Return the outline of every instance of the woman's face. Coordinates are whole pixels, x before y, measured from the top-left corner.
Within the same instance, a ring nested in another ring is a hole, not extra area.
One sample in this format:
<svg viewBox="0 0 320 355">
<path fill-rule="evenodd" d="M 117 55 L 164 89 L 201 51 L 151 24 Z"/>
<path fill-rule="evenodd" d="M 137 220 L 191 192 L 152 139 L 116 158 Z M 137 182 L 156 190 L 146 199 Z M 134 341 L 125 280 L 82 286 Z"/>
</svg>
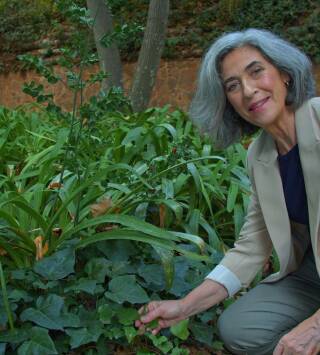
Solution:
<svg viewBox="0 0 320 355">
<path fill-rule="evenodd" d="M 282 73 L 262 56 L 259 50 L 249 46 L 245 46 L 233 50 L 225 56 L 221 64 L 222 77 L 225 93 L 228 100 L 238 114 L 244 119 L 252 124 L 263 128 L 267 128 L 271 125 L 275 124 L 289 113 L 289 110 L 285 103 L 287 92 L 286 83 L 289 79 L 288 75 Z"/>
</svg>

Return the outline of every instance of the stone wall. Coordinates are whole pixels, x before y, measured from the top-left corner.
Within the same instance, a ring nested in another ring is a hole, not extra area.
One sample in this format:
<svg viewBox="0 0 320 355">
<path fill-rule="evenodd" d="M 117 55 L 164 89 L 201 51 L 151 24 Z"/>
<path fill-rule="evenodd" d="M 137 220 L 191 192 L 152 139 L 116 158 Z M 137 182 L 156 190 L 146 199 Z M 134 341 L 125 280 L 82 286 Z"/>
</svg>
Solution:
<svg viewBox="0 0 320 355">
<path fill-rule="evenodd" d="M 149 106 L 162 106 L 167 104 L 187 110 L 195 88 L 196 81 L 200 60 L 199 58 L 192 58 L 179 61 L 161 61 L 160 67 L 158 72 L 157 79 Z M 22 92 L 21 88 L 24 82 L 29 82 L 33 80 L 41 83 L 48 88 L 48 92 L 52 92 L 57 103 L 67 110 L 71 110 L 72 104 L 72 94 L 65 85 L 61 82 L 57 84 L 48 86 L 35 72 L 29 71 L 27 72 L 13 72 L 0 75 L 0 104 L 9 107 L 14 107 L 32 101 L 30 97 Z M 135 67 L 135 63 L 124 64 L 124 85 L 126 90 L 128 90 Z M 98 85 L 94 85 L 84 91 L 85 100 L 98 92 Z M 320 65 L 315 67 L 315 74 L 317 82 L 318 92 L 320 96 Z M 98 66 L 94 66 L 85 72 L 85 77 L 93 73 L 98 71 Z M 55 69 L 59 74 L 63 75 L 62 69 L 56 67 Z"/>
</svg>

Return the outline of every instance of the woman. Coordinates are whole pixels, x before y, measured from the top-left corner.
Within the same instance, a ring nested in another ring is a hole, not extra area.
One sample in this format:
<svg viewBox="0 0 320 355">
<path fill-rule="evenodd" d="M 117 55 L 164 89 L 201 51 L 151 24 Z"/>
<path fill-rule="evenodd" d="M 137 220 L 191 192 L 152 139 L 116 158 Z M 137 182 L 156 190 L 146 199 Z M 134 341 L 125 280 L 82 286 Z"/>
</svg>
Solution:
<svg viewBox="0 0 320 355">
<path fill-rule="evenodd" d="M 199 126 L 207 131 L 222 148 L 238 140 L 243 134 L 261 129 L 261 133 L 248 150 L 248 170 L 252 185 L 252 192 L 246 220 L 234 248 L 228 251 L 222 261 L 207 277 L 202 284 L 180 300 L 149 302 L 147 311 L 135 325 L 142 327 L 155 318 L 159 319 L 159 326 L 153 330 L 154 335 L 162 328 L 170 326 L 185 318 L 205 310 L 239 291 L 241 287 L 248 286 L 258 272 L 267 261 L 273 248 L 279 257 L 280 271 L 271 275 L 236 301 L 219 317 L 218 326 L 221 337 L 229 351 L 235 354 L 272 354 L 276 355 L 301 354 L 317 354 L 320 350 L 320 244 L 320 178 L 320 100 L 313 97 L 315 93 L 310 61 L 301 51 L 268 31 L 250 29 L 245 31 L 227 34 L 219 38 L 211 47 L 204 58 L 199 79 L 199 86 L 191 108 L 191 115 Z"/>
</svg>

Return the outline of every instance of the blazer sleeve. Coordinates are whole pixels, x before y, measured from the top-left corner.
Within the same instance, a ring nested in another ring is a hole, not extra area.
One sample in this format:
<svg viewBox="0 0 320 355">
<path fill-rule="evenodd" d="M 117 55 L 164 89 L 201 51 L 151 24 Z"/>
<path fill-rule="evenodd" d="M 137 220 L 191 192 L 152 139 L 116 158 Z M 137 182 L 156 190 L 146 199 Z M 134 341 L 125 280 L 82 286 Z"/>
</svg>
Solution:
<svg viewBox="0 0 320 355">
<path fill-rule="evenodd" d="M 249 176 L 250 177 L 252 194 L 251 194 L 246 217 L 245 222 L 240 232 L 240 235 L 233 248 L 228 251 L 220 263 L 222 265 L 228 269 L 238 277 L 243 287 L 247 287 L 266 262 L 271 254 L 272 250 L 272 244 L 261 209 L 255 186 L 254 176 L 250 162 L 252 161 L 254 153 L 252 152 L 253 150 L 251 145 L 248 152 L 247 164 Z"/>
</svg>

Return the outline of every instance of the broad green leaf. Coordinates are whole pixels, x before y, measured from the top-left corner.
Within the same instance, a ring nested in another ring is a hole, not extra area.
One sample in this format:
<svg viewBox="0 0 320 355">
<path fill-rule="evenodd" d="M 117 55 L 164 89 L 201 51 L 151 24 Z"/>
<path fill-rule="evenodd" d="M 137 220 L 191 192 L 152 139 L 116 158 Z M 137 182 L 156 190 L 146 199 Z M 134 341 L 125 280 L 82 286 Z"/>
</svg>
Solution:
<svg viewBox="0 0 320 355">
<path fill-rule="evenodd" d="M 70 336 L 70 345 L 72 349 L 74 349 L 82 345 L 93 342 L 97 342 L 98 338 L 99 338 L 103 331 L 103 329 L 97 326 L 92 326 L 94 327 L 88 327 L 77 329 L 66 329 L 66 333 Z"/>
<path fill-rule="evenodd" d="M 30 332 L 30 340 L 26 341 L 18 348 L 18 355 L 51 355 L 58 354 L 56 350 L 55 346 L 51 338 L 48 333 L 48 330 L 43 328 L 37 327 L 33 327 Z"/>
<path fill-rule="evenodd" d="M 21 313 L 20 318 L 23 321 L 31 321 L 36 324 L 42 327 L 49 329 L 59 330 L 63 330 L 63 325 L 61 321 L 60 316 L 64 302 L 63 298 L 55 294 L 51 294 L 47 297 L 40 296 L 37 300 L 36 305 L 37 308 L 28 308 Z"/>
<path fill-rule="evenodd" d="M 206 324 L 198 322 L 190 322 L 189 328 L 197 341 L 198 341 L 207 345 L 211 348 L 213 342 L 214 330 L 213 326 Z"/>
<path fill-rule="evenodd" d="M 111 262 L 105 258 L 91 258 L 87 263 L 85 266 L 84 270 L 91 279 L 95 279 L 98 283 L 104 283 L 106 275 L 107 275 L 111 267 Z"/>
<path fill-rule="evenodd" d="M 146 129 L 143 127 L 136 127 L 128 132 L 128 133 L 122 141 L 121 144 L 124 145 L 125 145 L 132 142 L 138 142 L 141 138 L 142 134 L 144 134 L 146 133 Z"/>
<path fill-rule="evenodd" d="M 122 307 L 116 311 L 116 315 L 119 320 L 120 323 L 124 325 L 132 325 L 134 321 L 140 318 L 140 316 L 137 310 L 133 308 L 126 308 Z"/>
<path fill-rule="evenodd" d="M 163 248 L 158 246 L 152 245 L 155 250 L 160 257 L 163 267 L 165 275 L 165 283 L 166 289 L 170 289 L 172 286 L 174 275 L 174 262 L 173 257 L 174 255 L 173 250 L 168 250 L 167 248 Z"/>
<path fill-rule="evenodd" d="M 175 128 L 171 124 L 165 123 L 163 123 L 159 125 L 159 127 L 163 127 L 167 129 L 170 133 L 173 139 L 176 139 L 177 137 L 177 132 Z"/>
<path fill-rule="evenodd" d="M 130 240 L 138 241 L 147 243 L 153 246 L 158 246 L 162 248 L 168 249 L 170 251 L 176 250 L 178 252 L 192 259 L 210 262 L 210 257 L 200 255 L 186 250 L 181 247 L 177 246 L 174 242 L 167 241 L 157 238 L 149 238 L 151 237 L 143 234 L 144 233 L 129 230 L 121 229 L 117 229 L 106 232 L 102 232 L 95 235 L 89 236 L 82 240 L 78 243 L 77 248 L 82 248 L 86 246 L 100 241 L 117 239 Z"/>
<path fill-rule="evenodd" d="M 108 305 L 110 304 L 103 304 L 105 305 L 101 305 L 98 309 L 98 312 L 100 321 L 104 324 L 111 324 L 111 320 L 113 316 L 115 313 L 113 309 Z"/>
<path fill-rule="evenodd" d="M 160 200 L 159 202 L 165 205 L 173 211 L 175 215 L 177 220 L 177 224 L 181 223 L 183 216 L 183 208 L 181 204 L 172 199 L 166 199 L 164 200 Z"/>
<path fill-rule="evenodd" d="M 235 234 L 236 238 L 240 237 L 239 236 L 240 231 L 244 222 L 244 217 L 245 217 L 243 209 L 241 205 L 239 204 L 235 204 L 234 209 L 234 216 Z"/>
<path fill-rule="evenodd" d="M 200 215 L 200 211 L 197 209 L 193 209 L 195 210 L 192 210 L 190 215 L 189 222 L 189 226 L 192 234 L 197 235 L 199 235 L 199 231 Z"/>
<path fill-rule="evenodd" d="M 128 275 L 124 276 L 119 276 L 114 278 L 110 281 L 108 286 L 110 290 L 105 293 L 106 297 L 120 304 L 126 301 L 133 303 L 145 303 L 149 301 L 149 297 L 144 290 L 136 281 L 136 277 L 133 275 Z"/>
<path fill-rule="evenodd" d="M 151 340 L 154 346 L 158 348 L 162 353 L 167 354 L 173 347 L 173 345 L 171 341 L 169 341 L 167 337 L 163 336 L 155 336 L 151 334 L 148 334 L 148 336 Z"/>
<path fill-rule="evenodd" d="M 58 251 L 52 255 L 44 258 L 37 262 L 34 266 L 33 270 L 38 274 L 48 280 L 57 280 L 62 279 L 70 274 L 74 272 L 75 256 L 75 251 L 71 248 L 65 248 L 65 249 Z"/>
<path fill-rule="evenodd" d="M 26 340 L 29 339 L 30 329 L 15 328 L 14 330 L 4 330 L 0 332 L 0 342 L 3 343 L 9 343 L 16 344 Z"/>
<path fill-rule="evenodd" d="M 129 344 L 131 343 L 133 339 L 137 336 L 139 332 L 138 331 L 135 327 L 131 326 L 125 326 L 124 329 L 125 335 L 127 339 Z"/>
<path fill-rule="evenodd" d="M 100 225 L 104 223 L 116 223 L 144 233 L 164 240 L 177 241 L 179 240 L 173 234 L 169 232 L 137 218 L 132 216 L 124 215 L 112 214 L 107 215 L 91 219 L 87 221 L 81 223 L 77 226 L 66 232 L 59 238 L 66 238 L 78 232 L 83 229 Z"/>
<path fill-rule="evenodd" d="M 159 267 L 161 265 L 157 264 L 143 264 L 139 266 L 138 271 L 139 276 L 141 276 L 148 284 L 155 285 L 163 288 L 165 279 L 164 278 L 164 274 L 163 269 Z"/>
<path fill-rule="evenodd" d="M 162 178 L 162 191 L 164 194 L 166 199 L 172 199 L 174 196 L 174 186 L 172 181 L 168 179 L 164 178 Z"/>
<path fill-rule="evenodd" d="M 65 293 L 72 291 L 76 293 L 83 292 L 93 295 L 100 292 L 103 292 L 104 288 L 100 285 L 97 285 L 97 280 L 92 280 L 84 278 L 79 278 L 74 284 L 67 287 L 64 290 Z"/>
<path fill-rule="evenodd" d="M 201 178 L 198 170 L 195 164 L 193 163 L 189 163 L 188 162 L 187 167 L 192 176 L 195 183 L 195 184 L 198 194 L 201 190 Z"/>
<path fill-rule="evenodd" d="M 228 212 L 232 212 L 234 208 L 236 201 L 238 193 L 239 188 L 238 184 L 232 183 L 231 184 L 228 192 L 227 203 L 227 210 Z"/>
<path fill-rule="evenodd" d="M 186 340 L 189 336 L 190 332 L 189 334 L 188 326 L 189 320 L 187 319 L 185 319 L 174 325 L 170 327 L 170 330 L 172 334 L 176 336 L 180 339 L 182 340 Z"/>
</svg>

